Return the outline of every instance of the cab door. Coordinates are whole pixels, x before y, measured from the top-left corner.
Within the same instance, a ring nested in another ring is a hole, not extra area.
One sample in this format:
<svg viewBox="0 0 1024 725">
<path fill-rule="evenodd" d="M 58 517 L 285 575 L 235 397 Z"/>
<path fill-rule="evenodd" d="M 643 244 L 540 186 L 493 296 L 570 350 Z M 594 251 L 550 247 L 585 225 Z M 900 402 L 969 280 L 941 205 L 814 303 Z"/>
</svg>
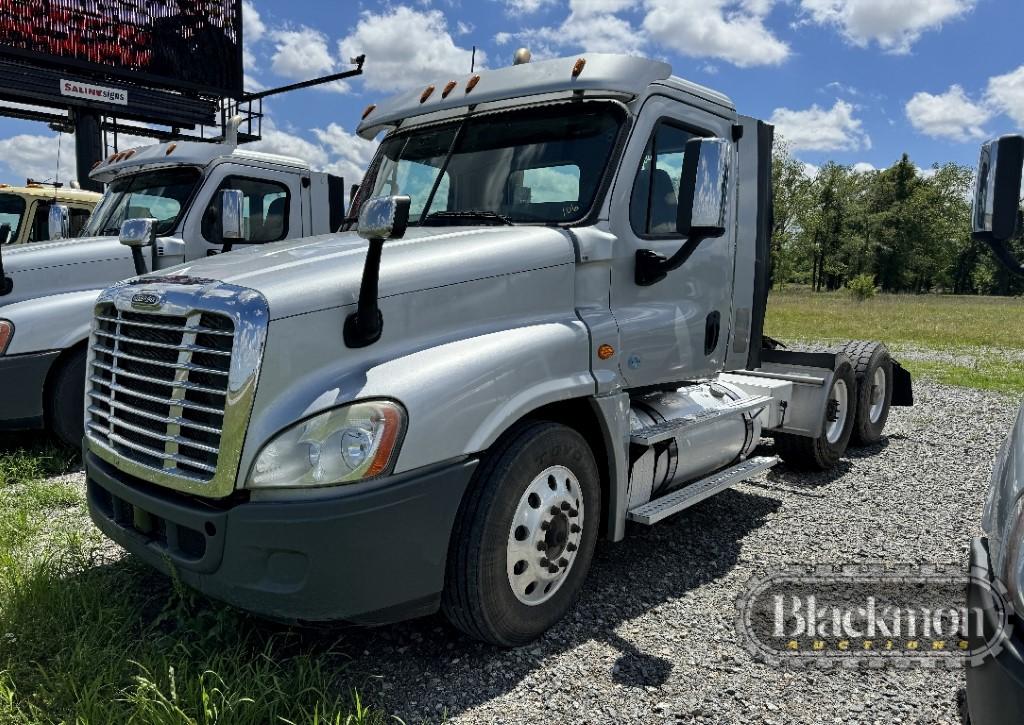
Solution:
<svg viewBox="0 0 1024 725">
<path fill-rule="evenodd" d="M 608 223 L 616 238 L 611 276 L 610 307 L 620 329 L 620 370 L 628 388 L 706 378 L 723 369 L 732 319 L 733 273 L 735 254 L 735 181 L 731 179 L 726 235 L 704 241 L 682 267 L 668 274 L 666 279 L 649 286 L 638 285 L 635 276 L 637 251 L 645 248 L 670 257 L 687 240 L 675 230 L 685 141 L 695 137 L 718 137 L 730 140 L 734 120 L 666 96 L 656 95 L 645 101 L 626 149 L 612 194 Z"/>
<path fill-rule="evenodd" d="M 300 186 L 300 175 L 292 171 L 236 164 L 222 164 L 213 169 L 205 181 L 183 225 L 185 261 L 222 252 L 223 242 L 220 230 L 220 192 L 229 189 L 241 190 L 243 194 L 243 239 L 233 242 L 232 249 L 248 244 L 262 244 L 303 236 L 302 193 Z"/>
</svg>

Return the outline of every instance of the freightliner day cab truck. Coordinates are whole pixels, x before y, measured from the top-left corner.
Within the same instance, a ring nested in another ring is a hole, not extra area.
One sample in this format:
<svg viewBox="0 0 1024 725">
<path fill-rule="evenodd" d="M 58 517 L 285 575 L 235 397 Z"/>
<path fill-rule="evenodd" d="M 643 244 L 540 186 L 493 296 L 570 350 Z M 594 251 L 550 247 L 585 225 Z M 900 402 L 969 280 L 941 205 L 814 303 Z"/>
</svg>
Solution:
<svg viewBox="0 0 1024 725">
<path fill-rule="evenodd" d="M 139 557 L 213 596 L 279 620 L 385 623 L 442 609 L 453 624 L 476 638 L 510 647 L 533 640 L 562 617 L 580 592 L 598 537 L 621 540 L 628 522 L 653 524 L 777 463 L 775 456 L 755 455 L 761 435 L 774 435 L 778 452 L 797 466 L 833 466 L 851 442 L 877 442 L 892 403 L 910 403 L 910 380 L 880 344 L 860 343 L 848 355 L 763 349 L 771 210 L 771 126 L 738 114 L 727 97 L 673 76 L 668 64 L 631 57 L 589 54 L 448 78 L 367 109 L 358 132 L 368 139 L 387 132 L 356 198 L 358 231 L 280 243 L 202 260 L 110 287 L 97 301 L 88 358 L 85 453 L 90 513 L 101 530 Z"/>
<path fill-rule="evenodd" d="M 0 242 L 8 252 L 16 245 L 28 244 L 52 239 L 50 224 L 50 213 L 55 208 L 67 209 L 68 228 L 66 236 L 77 236 L 82 232 L 93 209 L 101 198 L 100 194 L 84 190 L 46 184 L 29 180 L 24 187 L 0 184 Z"/>
<path fill-rule="evenodd" d="M 967 667 L 967 702 L 972 725 L 1016 725 L 1024 721 L 1024 631 L 1021 617 L 1024 613 L 1024 410 L 1023 406 L 1014 426 L 998 453 L 982 518 L 983 536 L 970 542 L 970 571 L 972 575 L 968 596 L 970 610 L 984 612 L 982 638 L 993 645 L 994 655 L 987 657 L 979 666 Z M 1024 226 L 1021 215 L 1022 168 L 1024 164 L 1024 137 L 1010 134 L 983 145 L 977 174 L 972 223 L 974 238 L 989 244 L 1000 263 L 1018 275 L 1024 276 L 1024 269 L 1019 252 Z M 1004 592 L 1010 609 L 1009 628 L 1002 628 L 997 611 L 1006 611 L 992 601 L 994 591 Z M 1006 321 L 1021 330 L 1020 319 Z"/>
<path fill-rule="evenodd" d="M 86 347 L 96 296 L 108 285 L 147 270 L 159 270 L 220 251 L 225 243 L 256 244 L 337 231 L 343 219 L 344 182 L 339 178 L 314 171 L 299 159 L 250 151 L 238 146 L 230 137 L 224 143 L 174 142 L 121 151 L 101 162 L 90 175 L 109 186 L 80 238 L 2 249 L 0 267 L 0 429 L 48 428 L 70 444 L 81 445 Z M 119 243 L 118 234 L 125 220 L 151 218 L 153 240 L 145 256 Z M 225 239 L 220 217 L 227 196 L 243 206 L 237 237 Z"/>
</svg>

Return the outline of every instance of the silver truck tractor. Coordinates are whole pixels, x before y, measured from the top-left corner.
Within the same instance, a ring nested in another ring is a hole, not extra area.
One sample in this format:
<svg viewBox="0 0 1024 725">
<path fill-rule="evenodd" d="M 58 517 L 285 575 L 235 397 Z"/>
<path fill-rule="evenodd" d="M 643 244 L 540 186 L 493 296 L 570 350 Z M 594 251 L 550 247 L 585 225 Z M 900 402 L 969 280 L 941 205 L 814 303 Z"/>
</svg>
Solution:
<svg viewBox="0 0 1024 725">
<path fill-rule="evenodd" d="M 968 598 L 970 611 L 982 611 L 982 629 L 971 634 L 990 645 L 993 655 L 985 658 L 980 666 L 966 668 L 967 702 L 972 725 L 1017 725 L 1024 721 L 1024 635 L 1021 617 L 1024 612 L 1024 449 L 1024 410 L 1023 406 L 1012 430 L 997 455 L 982 519 L 983 536 L 970 542 L 970 584 Z M 999 262 L 1016 274 L 1024 276 L 1024 267 L 1014 249 L 1024 231 L 1020 210 L 1022 171 L 1024 164 L 1024 136 L 1010 135 L 986 143 L 982 149 L 977 175 L 972 219 L 973 237 L 989 245 Z M 1006 608 L 992 599 L 1004 593 L 1010 608 L 1009 627 L 1002 626 Z M 1020 319 L 1011 322 L 1020 328 Z"/>
<path fill-rule="evenodd" d="M 104 287 L 147 270 L 159 270 L 223 250 L 226 243 L 255 244 L 337 231 L 344 217 L 344 184 L 341 179 L 313 171 L 299 159 L 248 151 L 229 140 L 223 143 L 173 142 L 117 152 L 97 166 L 90 175 L 109 186 L 82 232 L 85 236 L 0 250 L 0 400 L 0 429 L 49 428 L 71 445 L 81 445 L 86 348 L 95 300 Z M 120 228 L 126 220 L 151 218 L 152 233 L 133 248 L 119 243 Z M 221 219 L 225 197 L 242 204 L 241 228 L 226 237 Z M 50 209 L 51 234 L 67 236 L 68 209 L 57 204 Z"/>
<path fill-rule="evenodd" d="M 91 516 L 101 530 L 137 556 L 205 593 L 269 617 L 288 621 L 390 622 L 442 609 L 453 624 L 478 639 L 514 647 L 536 638 L 566 613 L 582 588 L 598 538 L 621 540 L 628 524 L 652 525 L 777 463 L 756 450 L 763 435 L 774 436 L 778 452 L 795 466 L 833 466 L 851 441 L 878 442 L 891 404 L 910 403 L 910 379 L 878 343 L 854 345 L 851 354 L 766 349 L 762 344 L 771 221 L 771 126 L 738 114 L 727 97 L 671 75 L 668 64 L 633 57 L 588 54 L 449 78 L 366 109 L 358 133 L 367 138 L 386 133 L 355 200 L 359 229 L 208 258 L 114 286 L 97 300 L 88 357 L 85 455 Z"/>
</svg>

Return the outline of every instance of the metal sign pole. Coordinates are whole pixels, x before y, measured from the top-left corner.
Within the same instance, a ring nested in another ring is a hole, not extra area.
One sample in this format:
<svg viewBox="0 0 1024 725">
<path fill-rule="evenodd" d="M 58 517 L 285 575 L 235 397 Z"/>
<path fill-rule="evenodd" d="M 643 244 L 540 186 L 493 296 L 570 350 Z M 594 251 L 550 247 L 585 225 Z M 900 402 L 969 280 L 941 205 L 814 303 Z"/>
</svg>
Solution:
<svg viewBox="0 0 1024 725">
<path fill-rule="evenodd" d="M 78 109 L 74 112 L 76 152 L 76 174 L 80 187 L 85 190 L 103 192 L 103 184 L 89 178 L 89 174 L 95 164 L 103 158 L 103 142 L 99 112 Z"/>
</svg>

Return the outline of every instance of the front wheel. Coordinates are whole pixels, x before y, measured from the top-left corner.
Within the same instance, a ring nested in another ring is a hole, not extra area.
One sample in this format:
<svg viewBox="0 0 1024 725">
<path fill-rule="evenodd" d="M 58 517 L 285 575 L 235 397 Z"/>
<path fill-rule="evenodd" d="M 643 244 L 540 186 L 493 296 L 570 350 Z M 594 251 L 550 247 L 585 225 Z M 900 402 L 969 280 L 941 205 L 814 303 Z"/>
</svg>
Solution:
<svg viewBox="0 0 1024 725">
<path fill-rule="evenodd" d="M 83 347 L 74 351 L 58 362 L 58 366 L 53 372 L 47 393 L 46 404 L 46 420 L 51 430 L 63 442 L 69 446 L 77 449 L 81 447 L 84 434 L 84 409 L 86 349 Z"/>
<path fill-rule="evenodd" d="M 527 644 L 560 620 L 575 603 L 590 566 L 601 518 L 601 501 L 598 469 L 589 445 L 577 431 L 553 422 L 537 421 L 520 425 L 503 438 L 485 458 L 475 476 L 461 508 L 452 534 L 442 606 L 448 621 L 468 635 L 503 647 Z"/>
</svg>

